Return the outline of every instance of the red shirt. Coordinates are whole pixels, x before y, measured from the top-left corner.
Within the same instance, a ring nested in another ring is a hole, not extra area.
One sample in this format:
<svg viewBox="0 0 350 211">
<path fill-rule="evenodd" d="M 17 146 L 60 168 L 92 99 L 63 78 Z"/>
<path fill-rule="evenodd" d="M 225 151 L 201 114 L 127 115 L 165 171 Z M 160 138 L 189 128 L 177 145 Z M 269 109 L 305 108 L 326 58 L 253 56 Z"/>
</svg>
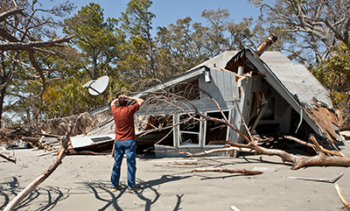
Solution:
<svg viewBox="0 0 350 211">
<path fill-rule="evenodd" d="M 123 140 L 127 140 L 134 139 L 136 138 L 134 126 L 134 113 L 139 110 L 140 107 L 138 103 L 135 104 L 128 107 L 127 106 L 123 106 L 117 107 L 116 105 L 112 105 L 111 109 L 114 117 L 115 125 L 115 140 L 121 141 Z"/>
</svg>

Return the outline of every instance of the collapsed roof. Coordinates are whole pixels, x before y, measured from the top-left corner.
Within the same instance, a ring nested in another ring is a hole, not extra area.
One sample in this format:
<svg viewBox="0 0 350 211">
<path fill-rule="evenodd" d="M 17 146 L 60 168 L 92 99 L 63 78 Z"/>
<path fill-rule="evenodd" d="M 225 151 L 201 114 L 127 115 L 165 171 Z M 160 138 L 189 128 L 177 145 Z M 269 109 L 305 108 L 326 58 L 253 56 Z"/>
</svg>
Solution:
<svg viewBox="0 0 350 211">
<path fill-rule="evenodd" d="M 329 144 L 335 148 L 335 143 L 341 140 L 338 127 L 338 120 L 331 102 L 328 92 L 310 72 L 305 66 L 299 64 L 295 64 L 280 52 L 267 51 L 254 51 L 250 49 L 244 49 L 240 51 L 226 51 L 202 63 L 180 75 L 162 83 L 143 90 L 132 97 L 147 97 L 147 93 L 155 92 L 179 83 L 188 81 L 205 76 L 211 77 L 223 101 L 233 101 L 233 97 L 238 95 L 238 89 L 240 85 L 231 85 L 236 79 L 246 75 L 251 75 L 246 78 L 251 78 L 254 74 L 259 76 L 273 88 L 299 115 L 298 125 L 295 131 L 295 134 L 303 123 L 307 123 L 316 134 L 328 141 Z M 145 104 L 135 115 L 153 115 L 171 113 L 171 107 L 165 107 L 161 104 Z M 107 129 L 113 131 L 115 122 L 111 121 L 97 130 L 98 134 Z M 212 107 L 208 106 L 198 110 L 205 111 L 212 109 Z M 202 106 L 201 101 L 194 105 Z M 214 85 L 210 85 L 208 89 L 212 89 Z M 285 105 L 278 105 L 281 107 L 288 107 Z M 242 104 L 244 110 L 247 106 Z M 243 71 L 239 73 L 240 67 Z M 242 79 L 239 83 L 244 83 Z M 94 111 L 89 113 L 93 115 Z M 249 118 L 244 121 L 248 122 Z M 220 96 L 212 96 L 215 98 Z M 227 102 L 224 106 L 228 106 Z"/>
<path fill-rule="evenodd" d="M 341 139 L 338 133 L 338 120 L 331 102 L 328 92 L 310 72 L 305 66 L 299 64 L 295 64 L 280 52 L 267 51 L 260 57 L 256 52 L 249 49 L 244 49 L 240 51 L 226 51 L 199 65 L 189 70 L 183 74 L 167 81 L 162 84 L 156 85 L 141 91 L 141 93 L 153 92 L 183 81 L 187 81 L 202 74 L 208 70 L 222 69 L 231 71 L 237 73 L 238 67 L 243 65 L 244 69 L 243 73 L 255 72 L 261 76 L 292 106 L 294 110 L 300 114 L 300 118 L 299 127 L 303 120 L 313 129 L 315 133 L 328 140 L 332 145 Z M 139 97 L 143 94 L 138 94 L 137 97 Z"/>
</svg>

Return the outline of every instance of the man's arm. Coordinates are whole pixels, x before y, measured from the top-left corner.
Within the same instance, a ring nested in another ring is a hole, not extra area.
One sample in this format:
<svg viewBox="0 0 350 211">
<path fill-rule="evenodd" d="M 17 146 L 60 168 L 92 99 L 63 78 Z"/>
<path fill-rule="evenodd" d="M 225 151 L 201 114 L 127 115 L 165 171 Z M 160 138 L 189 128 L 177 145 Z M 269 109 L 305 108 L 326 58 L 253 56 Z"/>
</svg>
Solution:
<svg viewBox="0 0 350 211">
<path fill-rule="evenodd" d="M 111 106 L 114 105 L 116 105 L 118 101 L 118 98 L 116 99 L 111 102 Z"/>
<path fill-rule="evenodd" d="M 144 100 L 140 98 L 128 97 L 129 100 L 132 100 L 139 104 L 139 108 L 140 107 L 144 104 Z"/>
</svg>

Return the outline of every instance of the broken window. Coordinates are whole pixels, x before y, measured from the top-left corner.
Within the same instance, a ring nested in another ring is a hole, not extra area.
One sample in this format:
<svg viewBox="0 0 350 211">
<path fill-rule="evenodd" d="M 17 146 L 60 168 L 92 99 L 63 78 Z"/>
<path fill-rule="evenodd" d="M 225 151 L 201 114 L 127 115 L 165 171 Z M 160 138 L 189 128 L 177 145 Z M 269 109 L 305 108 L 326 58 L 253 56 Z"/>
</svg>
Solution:
<svg viewBox="0 0 350 211">
<path fill-rule="evenodd" d="M 144 130 L 148 130 L 152 129 L 161 128 L 172 125 L 172 115 L 166 115 L 162 116 L 149 116 L 147 124 L 144 128 Z"/>
<path fill-rule="evenodd" d="M 227 140 L 227 136 L 228 126 L 224 126 L 224 124 L 213 121 L 207 121 L 206 134 L 205 141 L 205 145 L 210 145 L 210 142 L 213 141 L 219 141 L 226 142 Z M 220 119 L 222 119 L 224 118 L 221 112 L 207 112 L 207 114 L 208 116 Z M 229 119 L 229 111 L 225 111 L 223 112 L 227 119 L 228 117 Z"/>
<path fill-rule="evenodd" d="M 200 123 L 201 122 L 195 119 L 191 119 L 190 121 L 180 125 L 180 134 L 179 138 L 180 146 L 199 146 Z M 185 114 L 181 115 L 180 114 L 179 120 L 180 122 L 185 120 L 190 117 L 189 115 Z M 199 116 L 195 116 L 196 118 L 200 118 Z"/>
</svg>

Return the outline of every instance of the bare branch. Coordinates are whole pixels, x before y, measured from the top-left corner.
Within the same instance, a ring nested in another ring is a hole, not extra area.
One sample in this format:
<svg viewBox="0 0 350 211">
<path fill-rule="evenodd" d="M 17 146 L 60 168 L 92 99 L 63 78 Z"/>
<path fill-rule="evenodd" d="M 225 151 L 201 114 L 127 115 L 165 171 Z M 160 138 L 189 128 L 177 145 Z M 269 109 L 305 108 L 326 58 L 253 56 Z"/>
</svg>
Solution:
<svg viewBox="0 0 350 211">
<path fill-rule="evenodd" d="M 338 184 L 336 182 L 334 185 L 337 191 L 339 197 L 341 201 L 344 205 L 346 210 L 350 210 L 350 205 L 346 200 L 343 195 Z"/>
<path fill-rule="evenodd" d="M 246 175 L 256 175 L 264 173 L 260 171 L 254 171 L 243 169 L 245 168 L 239 169 L 230 169 L 224 168 L 218 167 L 220 168 L 197 168 L 192 170 L 191 173 L 196 172 L 216 172 L 223 173 L 221 172 L 230 173 L 240 173 Z"/>
<path fill-rule="evenodd" d="M 16 42 L 0 43 L 0 49 L 1 51 L 14 50 L 30 50 L 34 48 L 32 47 L 49 47 L 58 46 L 57 44 L 65 42 L 67 42 L 73 37 L 71 36 L 65 36 L 67 37 L 59 38 L 54 40 L 44 41 L 34 41 L 25 43 L 21 42 Z"/>
<path fill-rule="evenodd" d="M 20 8 L 17 8 L 17 5 L 16 8 L 6 11 L 0 14 L 0 22 L 4 21 L 6 18 L 15 14 L 20 13 L 24 10 Z"/>
<path fill-rule="evenodd" d="M 315 147 L 316 146 L 310 143 L 305 142 L 297 138 L 290 136 L 284 136 L 285 140 L 286 139 L 292 140 L 299 143 L 310 147 L 314 149 Z M 333 151 L 326 149 L 321 146 L 320 145 L 321 151 L 322 151 L 331 155 L 333 155 L 342 157 L 346 156 L 341 152 L 337 151 Z"/>
</svg>

